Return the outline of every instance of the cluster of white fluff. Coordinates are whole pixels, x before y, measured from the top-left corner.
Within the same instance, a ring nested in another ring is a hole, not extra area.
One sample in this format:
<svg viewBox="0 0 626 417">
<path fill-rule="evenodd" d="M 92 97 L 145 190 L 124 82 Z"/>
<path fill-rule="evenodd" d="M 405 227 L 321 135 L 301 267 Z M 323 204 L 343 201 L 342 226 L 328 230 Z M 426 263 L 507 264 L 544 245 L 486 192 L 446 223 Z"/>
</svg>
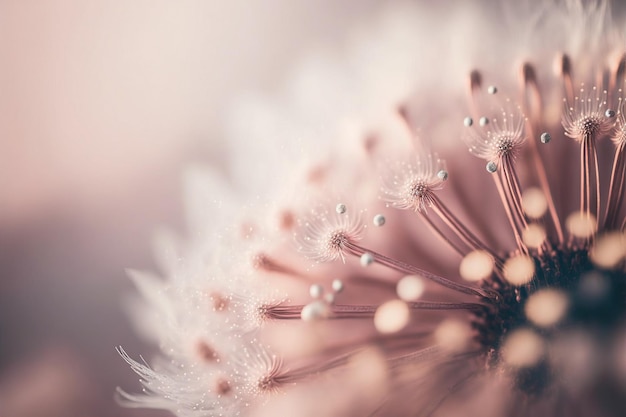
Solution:
<svg viewBox="0 0 626 417">
<path fill-rule="evenodd" d="M 140 292 L 142 299 L 140 310 L 136 316 L 138 328 L 157 342 L 164 356 L 149 364 L 133 360 L 120 348 L 122 356 L 142 378 L 145 394 L 135 395 L 120 391 L 125 404 L 137 406 L 168 409 L 182 416 L 221 415 L 239 415 L 243 405 L 250 403 L 258 390 L 258 382 L 272 367 L 276 360 L 258 338 L 257 331 L 261 321 L 257 308 L 265 303 L 272 303 L 279 299 L 276 293 L 262 285 L 253 274 L 252 262 L 245 262 L 241 243 L 216 233 L 194 236 L 190 245 L 178 244 L 161 236 L 160 261 L 165 274 L 165 279 L 141 272 L 131 271 L 130 275 Z M 214 216 L 204 221 L 224 225 Z M 194 179 L 204 181 L 210 179 L 205 176 Z"/>
</svg>

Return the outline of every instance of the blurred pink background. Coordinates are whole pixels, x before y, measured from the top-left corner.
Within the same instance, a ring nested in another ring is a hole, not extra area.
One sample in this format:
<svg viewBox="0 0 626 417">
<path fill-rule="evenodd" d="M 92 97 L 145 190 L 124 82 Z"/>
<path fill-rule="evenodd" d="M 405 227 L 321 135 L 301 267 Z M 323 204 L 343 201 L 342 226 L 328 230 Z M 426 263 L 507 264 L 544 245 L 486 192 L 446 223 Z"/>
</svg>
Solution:
<svg viewBox="0 0 626 417">
<path fill-rule="evenodd" d="M 61 417 L 162 416 L 167 414 L 151 411 L 122 409 L 113 402 L 113 391 L 118 384 L 132 391 L 138 389 L 137 379 L 113 348 L 122 344 L 133 356 L 150 356 L 151 349 L 136 337 L 121 307 L 123 296 L 133 291 L 123 269 L 155 269 L 149 248 L 153 229 L 162 224 L 183 231 L 180 178 L 181 169 L 190 162 L 215 163 L 221 154 L 223 119 L 230 98 L 246 91 L 272 92 L 304 51 L 341 40 L 354 22 L 377 12 L 384 2 L 373 0 L 291 0 L 179 1 L 159 0 L 31 1 L 0 1 L 0 415 L 4 417 Z"/>
</svg>

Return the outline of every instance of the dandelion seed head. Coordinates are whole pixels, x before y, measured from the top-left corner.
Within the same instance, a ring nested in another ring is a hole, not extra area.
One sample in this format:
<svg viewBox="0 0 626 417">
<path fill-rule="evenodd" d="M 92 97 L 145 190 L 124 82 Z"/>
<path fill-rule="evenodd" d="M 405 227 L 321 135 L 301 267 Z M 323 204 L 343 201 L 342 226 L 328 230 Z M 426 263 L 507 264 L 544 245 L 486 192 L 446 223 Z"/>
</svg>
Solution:
<svg viewBox="0 0 626 417">
<path fill-rule="evenodd" d="M 580 88 L 579 95 L 574 97 L 574 102 L 570 106 L 565 99 L 565 107 L 562 123 L 566 136 L 576 140 L 581 141 L 594 138 L 598 139 L 602 136 L 610 132 L 614 125 L 614 111 L 609 109 L 605 110 L 607 103 L 607 91 L 599 91 L 595 86 L 588 90 L 584 86 Z"/>
<path fill-rule="evenodd" d="M 509 133 L 501 133 L 492 137 L 492 146 L 495 153 L 500 157 L 502 157 L 510 154 L 514 148 L 515 144 L 515 138 Z"/>
<path fill-rule="evenodd" d="M 282 385 L 280 378 L 282 367 L 282 361 L 274 356 L 270 356 L 259 353 L 252 353 L 247 357 L 248 361 L 257 364 L 257 373 L 251 372 L 247 377 L 249 382 L 247 389 L 251 391 L 256 395 L 275 392 L 279 390 Z"/>
<path fill-rule="evenodd" d="M 308 257 L 319 262 L 329 262 L 338 259 L 345 260 L 347 245 L 360 240 L 365 225 L 361 223 L 360 215 L 352 216 L 346 213 L 332 215 L 323 210 L 312 212 L 305 221 L 303 221 L 299 231 L 296 235 L 296 239 L 300 245 L 300 250 Z"/>
<path fill-rule="evenodd" d="M 577 137 L 590 137 L 599 131 L 601 127 L 603 122 L 602 117 L 595 115 L 590 115 L 579 118 L 574 124 L 571 134 Z"/>
<path fill-rule="evenodd" d="M 403 163 L 395 164 L 391 173 L 388 177 L 383 178 L 384 184 L 383 189 L 386 199 L 393 207 L 401 209 L 409 209 L 420 212 L 426 211 L 432 204 L 435 193 L 443 188 L 443 184 L 448 178 L 448 173 L 444 168 L 446 164 L 435 155 L 428 154 L 418 155 L 419 158 L 416 163 Z"/>
<path fill-rule="evenodd" d="M 413 201 L 413 205 L 418 206 L 425 206 L 430 197 L 431 190 L 428 183 L 418 180 L 407 184 L 407 194 L 409 200 Z"/>
<path fill-rule="evenodd" d="M 318 89 L 307 84 L 317 76 L 308 73 L 296 86 L 306 92 L 297 105 L 288 107 L 288 117 L 276 121 L 265 110 L 262 119 L 283 127 L 301 120 L 328 127 L 327 121 L 316 120 L 307 104 L 313 103 L 346 125 L 324 131 L 317 143 L 286 152 L 288 165 L 273 184 L 288 182 L 284 197 L 273 188 L 264 196 L 249 160 L 242 175 L 248 191 L 259 192 L 259 208 L 247 207 L 244 220 L 232 218 L 240 200 L 226 207 L 225 228 L 211 231 L 205 224 L 217 225 L 205 206 L 193 210 L 201 236 L 192 233 L 192 243 L 163 250 L 164 279 L 137 275 L 134 279 L 147 304 L 138 326 L 159 343 L 162 359 L 152 366 L 119 353 L 141 377 L 145 395 L 119 394 L 127 402 L 171 410 L 181 417 L 284 415 L 375 416 L 450 415 L 482 414 L 495 417 L 514 409 L 519 415 L 619 416 L 626 406 L 626 218 L 623 89 L 626 62 L 622 44 L 604 33 L 608 24 L 606 2 L 542 4 L 520 16 L 538 16 L 524 21 L 514 31 L 533 26 L 529 37 L 549 45 L 522 60 L 508 49 L 476 61 L 486 68 L 471 71 L 465 93 L 470 107 L 450 105 L 463 101 L 450 80 L 465 65 L 441 65 L 441 72 L 451 72 L 434 96 L 445 100 L 422 99 L 430 90 L 427 82 L 405 83 L 391 94 L 388 82 L 376 83 L 374 108 L 360 108 L 367 100 L 336 101 L 352 106 L 348 116 L 329 99 L 327 81 L 334 90 L 362 91 L 353 75 L 323 81 Z M 362 48 L 358 62 L 372 68 L 381 51 Z M 464 141 L 475 160 L 443 143 L 449 139 Z M 521 62 L 517 76 L 499 61 Z M 405 16 L 390 18 L 395 34 L 407 38 L 397 26 Z M 546 62 L 557 55 L 557 74 L 548 73 Z M 277 413 L 270 406 L 287 398 L 290 406 Z M 323 139 L 341 151 L 324 155 Z M 289 139 L 309 134 L 302 126 L 292 130 Z M 294 167 L 294 155 L 305 156 L 303 165 Z M 543 35 L 563 32 L 562 42 Z M 389 60 L 390 67 L 407 54 Z M 265 163 L 271 172 L 280 164 Z"/>
<path fill-rule="evenodd" d="M 474 155 L 487 161 L 491 161 L 497 163 L 504 159 L 514 159 L 519 153 L 521 147 L 524 143 L 526 138 L 524 134 L 524 116 L 517 110 L 508 110 L 502 109 L 499 117 L 493 117 L 491 124 L 488 117 L 481 117 L 479 124 L 481 128 L 471 128 L 469 133 L 464 138 L 469 147 L 470 152 Z"/>
</svg>

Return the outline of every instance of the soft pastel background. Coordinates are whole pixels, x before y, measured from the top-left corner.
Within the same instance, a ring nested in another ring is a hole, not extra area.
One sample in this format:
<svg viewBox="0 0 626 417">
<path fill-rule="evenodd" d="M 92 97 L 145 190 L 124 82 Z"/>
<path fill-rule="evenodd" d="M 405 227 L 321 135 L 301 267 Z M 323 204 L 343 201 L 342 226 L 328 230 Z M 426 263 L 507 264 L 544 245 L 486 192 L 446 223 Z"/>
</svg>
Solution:
<svg viewBox="0 0 626 417">
<path fill-rule="evenodd" d="M 511 69 L 523 58 L 513 46 L 494 50 L 501 37 L 478 37 L 497 1 L 489 0 L 473 3 L 451 1 L 473 9 L 453 12 L 449 2 L 389 0 L 0 0 L 0 417 L 142 417 L 167 415 L 160 412 L 119 408 L 112 399 L 116 385 L 134 391 L 140 388 L 136 376 L 114 351 L 121 344 L 133 356 L 150 356 L 154 349 L 136 336 L 122 307 L 125 297 L 134 292 L 124 268 L 155 269 L 150 244 L 154 229 L 165 224 L 184 234 L 181 175 L 186 165 L 199 162 L 223 168 L 224 154 L 229 147 L 227 131 L 234 130 L 237 98 L 252 92 L 270 96 L 277 94 L 302 60 L 315 69 L 315 58 L 331 51 L 338 57 L 355 36 L 367 35 L 369 24 L 390 9 L 416 5 L 440 8 L 441 21 L 423 16 L 426 50 L 413 50 L 408 42 L 409 60 L 430 69 L 430 73 L 443 78 L 447 70 L 441 61 L 461 62 L 471 48 L 480 51 L 481 63 L 511 55 Z M 405 49 L 390 52 L 388 61 L 374 50 L 362 51 L 363 61 L 373 63 L 372 78 L 385 63 L 393 71 L 396 62 L 404 62 Z M 376 87 L 386 91 L 402 82 L 392 77 Z M 439 84 L 423 81 L 436 91 L 458 87 L 447 82 Z M 428 111 L 450 103 L 427 100 Z M 490 20 L 493 27 L 510 25 L 511 21 Z M 526 23 L 512 13 L 513 23 L 525 28 Z M 325 109 L 334 109 L 321 97 L 316 97 Z M 481 40 L 468 45 L 468 33 Z M 343 87 L 331 85 L 332 94 Z M 465 67 L 451 69 L 465 74 Z M 349 67 L 344 79 L 352 79 Z M 402 30 L 390 36 L 403 37 Z M 453 49 L 459 56 L 448 57 Z"/>
<path fill-rule="evenodd" d="M 377 14 L 384 2 L 374 0 L 320 1 L 298 0 L 175 1 L 155 0 L 94 0 L 38 1 L 0 0 L 0 417 L 85 417 L 162 416 L 158 412 L 121 409 L 112 401 L 115 386 L 137 390 L 137 378 L 113 350 L 119 344 L 135 355 L 152 352 L 135 335 L 121 306 L 124 295 L 133 292 L 124 268 L 154 269 L 149 246 L 154 227 L 165 224 L 183 231 L 180 174 L 188 162 L 216 163 L 223 147 L 222 119 L 232 97 L 246 91 L 272 92 L 304 50 L 323 48 L 345 38 L 355 22 Z"/>
</svg>

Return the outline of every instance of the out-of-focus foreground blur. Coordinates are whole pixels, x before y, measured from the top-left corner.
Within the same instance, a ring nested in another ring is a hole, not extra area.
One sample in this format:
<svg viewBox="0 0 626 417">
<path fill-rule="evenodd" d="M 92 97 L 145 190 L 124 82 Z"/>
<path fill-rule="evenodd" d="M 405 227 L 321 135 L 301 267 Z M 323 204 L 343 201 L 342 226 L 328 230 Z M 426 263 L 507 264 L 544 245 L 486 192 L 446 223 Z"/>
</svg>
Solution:
<svg viewBox="0 0 626 417">
<path fill-rule="evenodd" d="M 122 308 L 124 296 L 134 291 L 123 269 L 154 269 L 149 246 L 154 228 L 165 224 L 183 232 L 180 174 L 187 163 L 217 163 L 223 148 L 223 120 L 230 98 L 247 91 L 273 92 L 304 50 L 323 47 L 345 37 L 354 23 L 378 12 L 381 1 L 238 0 L 234 1 L 103 0 L 33 1 L 7 0 L 0 2 L 0 417 L 44 417 L 165 416 L 155 411 L 121 409 L 113 400 L 115 386 L 138 389 L 137 377 L 113 350 L 119 344 L 134 354 L 150 355 L 151 348 L 136 337 Z"/>
</svg>

